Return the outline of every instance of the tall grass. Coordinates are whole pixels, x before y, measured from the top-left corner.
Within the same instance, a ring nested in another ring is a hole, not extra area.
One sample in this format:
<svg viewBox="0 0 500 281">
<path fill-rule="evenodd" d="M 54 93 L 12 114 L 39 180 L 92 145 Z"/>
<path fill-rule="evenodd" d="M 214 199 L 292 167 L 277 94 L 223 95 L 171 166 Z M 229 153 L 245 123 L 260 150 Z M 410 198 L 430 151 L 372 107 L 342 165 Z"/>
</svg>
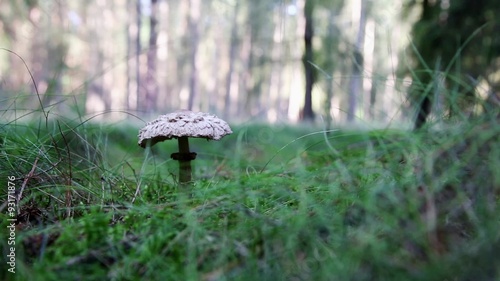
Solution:
<svg viewBox="0 0 500 281">
<path fill-rule="evenodd" d="M 17 188 L 24 187 L 18 206 L 19 210 L 16 243 L 18 256 L 16 276 L 2 270 L 2 280 L 43 280 L 66 279 L 97 280 L 465 280 L 496 280 L 500 261 L 496 253 L 500 248 L 498 209 L 500 180 L 498 173 L 500 155 L 499 144 L 500 128 L 494 120 L 465 123 L 442 130 L 416 133 L 395 130 L 322 132 L 316 129 L 285 126 L 277 127 L 258 125 L 234 126 L 234 134 L 219 142 L 193 141 L 193 148 L 200 155 L 194 162 L 196 180 L 189 195 L 177 190 L 177 164 L 168 158 L 175 149 L 175 142 L 157 144 L 148 154 L 136 145 L 137 128 L 54 122 L 47 125 L 10 123 L 1 127 L 1 185 L 6 186 L 5 179 L 13 174 Z M 2 230 L 6 227 L 6 212 L 2 207 Z M 6 253 L 6 239 L 1 239 Z M 2 189 L 2 202 L 7 197 Z"/>
</svg>

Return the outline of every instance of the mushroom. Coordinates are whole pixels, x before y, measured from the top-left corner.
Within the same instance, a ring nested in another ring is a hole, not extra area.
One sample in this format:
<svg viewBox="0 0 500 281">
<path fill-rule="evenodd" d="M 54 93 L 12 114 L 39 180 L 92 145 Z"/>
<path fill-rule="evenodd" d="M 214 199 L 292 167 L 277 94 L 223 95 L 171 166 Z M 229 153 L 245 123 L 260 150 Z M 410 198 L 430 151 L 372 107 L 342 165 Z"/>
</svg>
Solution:
<svg viewBox="0 0 500 281">
<path fill-rule="evenodd" d="M 179 181 L 182 186 L 191 181 L 191 165 L 190 161 L 196 159 L 196 153 L 190 152 L 188 137 L 201 138 L 205 138 L 208 140 L 219 140 L 226 135 L 231 134 L 232 130 L 225 121 L 207 113 L 199 112 L 194 112 L 187 110 L 181 110 L 169 114 L 161 115 L 156 119 L 146 124 L 139 132 L 139 138 L 138 145 L 144 148 L 148 145 L 152 146 L 159 142 L 174 138 L 178 139 L 179 152 L 171 154 L 172 159 L 179 161 Z"/>
</svg>

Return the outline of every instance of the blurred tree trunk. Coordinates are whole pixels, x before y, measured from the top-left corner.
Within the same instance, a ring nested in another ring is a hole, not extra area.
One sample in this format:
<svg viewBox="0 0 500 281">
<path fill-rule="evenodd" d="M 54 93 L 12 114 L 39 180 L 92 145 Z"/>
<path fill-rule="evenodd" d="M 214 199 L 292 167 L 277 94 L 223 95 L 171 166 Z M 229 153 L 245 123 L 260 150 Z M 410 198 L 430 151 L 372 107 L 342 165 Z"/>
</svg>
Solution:
<svg viewBox="0 0 500 281">
<path fill-rule="evenodd" d="M 221 93 L 222 91 L 220 86 L 222 78 L 219 77 L 218 73 L 220 70 L 221 56 L 219 48 L 216 48 L 213 52 L 211 67 L 211 70 L 213 74 L 213 80 L 208 82 L 207 93 L 204 99 L 204 104 L 206 104 L 206 112 L 218 112 L 219 110 L 218 105 L 218 101 L 221 97 Z M 218 44 L 224 44 L 224 38 L 216 38 Z"/>
<path fill-rule="evenodd" d="M 380 34 L 374 26 L 372 30 L 373 42 L 373 48 L 371 53 L 372 61 L 372 65 L 371 69 L 373 74 L 371 78 L 371 87 L 369 93 L 369 99 L 368 114 L 369 118 L 373 121 L 380 119 L 375 112 L 376 108 L 378 91 L 383 88 L 386 83 L 386 69 L 383 67 L 384 63 L 384 59 L 382 47 L 383 44 L 379 43 L 379 41 L 382 42 Z M 376 109 L 380 111 L 380 108 Z"/>
<path fill-rule="evenodd" d="M 142 19 L 142 15 L 141 0 L 136 0 L 136 20 L 135 37 L 134 35 L 135 43 L 135 69 L 136 91 L 136 97 L 137 95 L 136 104 L 136 108 L 143 110 L 143 104 L 141 101 L 143 98 L 143 92 L 141 88 L 142 87 L 141 78 L 141 64 L 140 60 L 141 50 L 141 37 Z"/>
<path fill-rule="evenodd" d="M 353 122 L 356 114 L 358 99 L 360 95 L 362 95 L 363 88 L 362 87 L 362 75 L 364 60 L 363 53 L 364 41 L 366 22 L 366 0 L 361 0 L 360 11 L 360 15 L 357 36 L 354 48 L 353 56 L 352 73 L 349 88 L 348 95 L 348 103 L 347 122 Z"/>
<path fill-rule="evenodd" d="M 269 79 L 269 90 L 267 106 L 266 110 L 268 114 L 267 118 L 272 122 L 277 118 L 285 114 L 282 104 L 286 104 L 282 100 L 283 78 L 283 50 L 284 36 L 283 32 L 284 24 L 281 17 L 285 16 L 286 11 L 283 12 L 277 13 L 273 16 L 273 20 L 275 23 L 273 37 L 275 39 L 271 41 L 272 45 L 270 50 L 271 54 L 271 67 Z"/>
<path fill-rule="evenodd" d="M 307 0 L 305 3 L 304 13 L 305 21 L 305 30 L 304 35 L 305 49 L 303 58 L 303 62 L 305 71 L 305 79 L 306 83 L 305 88 L 305 101 L 301 116 L 303 120 L 314 120 L 314 113 L 312 107 L 312 93 L 313 85 L 315 81 L 315 69 L 312 64 L 313 60 L 313 50 L 312 41 L 314 34 L 313 19 L 313 15 L 315 0 Z"/>
<path fill-rule="evenodd" d="M 197 62 L 198 58 L 198 49 L 199 39 L 198 24 L 200 16 L 200 0 L 189 0 L 188 27 L 188 34 L 190 41 L 190 59 L 189 82 L 189 88 L 188 109 L 191 110 L 193 109 L 194 100 L 197 94 L 198 74 L 198 66 Z"/>
<path fill-rule="evenodd" d="M 146 112 L 153 112 L 157 110 L 158 92 L 157 69 L 157 49 L 158 27 L 158 0 L 151 0 L 150 24 L 149 45 L 147 55 L 147 60 L 146 85 L 146 93 L 145 108 Z"/>
<path fill-rule="evenodd" d="M 245 113 L 249 112 L 249 102 L 251 93 L 251 89 L 252 77 L 251 72 L 253 65 L 253 50 L 252 28 L 250 24 L 246 24 L 247 29 L 244 33 L 244 37 L 242 38 L 241 55 L 242 59 L 242 63 L 244 66 L 244 70 L 240 80 L 241 87 L 244 89 L 246 95 L 241 100 L 238 104 L 238 108 L 237 112 L 241 113 Z"/>
<path fill-rule="evenodd" d="M 330 130 L 332 122 L 332 114 L 331 114 L 333 94 L 333 77 L 335 70 L 335 65 L 334 56 L 329 54 L 339 51 L 337 47 L 338 42 L 339 30 L 335 23 L 335 21 L 338 15 L 338 11 L 332 10 L 329 11 L 328 27 L 327 36 L 325 43 L 325 50 L 328 54 L 326 57 L 325 65 L 324 69 L 329 73 L 330 77 L 328 77 L 326 90 L 325 113 L 326 122 L 325 129 Z"/>
<path fill-rule="evenodd" d="M 143 110 L 141 100 L 143 97 L 141 95 L 141 71 L 140 62 L 141 40 L 140 33 L 142 25 L 140 0 L 128 0 L 126 5 L 129 16 L 127 22 L 127 89 L 127 108 L 130 110 Z"/>
<path fill-rule="evenodd" d="M 185 84 L 187 74 L 185 70 L 188 59 L 188 39 L 186 35 L 187 31 L 187 18 L 184 25 L 182 20 L 188 11 L 188 6 L 185 1 L 168 1 L 168 7 L 169 5 L 167 27 L 165 31 L 168 38 L 167 55 L 168 53 L 169 63 L 161 67 L 166 67 L 168 86 L 168 91 L 164 100 L 163 98 L 165 108 L 169 110 L 184 109 L 188 107 L 183 102 L 179 93 L 181 92 Z"/>
<path fill-rule="evenodd" d="M 253 97 L 255 90 L 255 82 L 256 78 L 253 74 L 253 71 L 255 63 L 254 46 L 256 45 L 255 41 L 258 33 L 259 25 L 257 18 L 256 4 L 252 4 L 248 7 L 247 24 L 247 28 L 246 35 L 244 39 L 244 45 L 243 47 L 245 55 L 246 60 L 245 62 L 246 68 L 243 76 L 242 83 L 244 86 L 246 92 L 246 96 L 244 100 L 242 100 L 239 112 L 243 112 L 246 114 L 250 115 L 252 111 L 252 107 Z"/>
<path fill-rule="evenodd" d="M 32 71 L 35 81 L 39 84 L 39 88 L 42 100 L 41 105 L 45 107 L 63 100 L 62 96 L 63 94 L 62 79 L 66 69 L 65 61 L 68 51 L 68 47 L 64 36 L 65 30 L 63 29 L 66 9 L 63 3 L 49 3 L 50 7 L 56 14 L 50 17 L 43 17 L 34 28 L 36 29 L 35 40 L 32 40 L 32 57 L 33 61 L 32 65 L 42 67 L 35 67 Z M 38 9 L 36 6 L 34 9 Z"/>
<path fill-rule="evenodd" d="M 91 112 L 96 110 L 97 102 L 98 101 L 98 106 L 102 106 L 101 111 L 105 107 L 103 98 L 104 94 L 104 79 L 102 74 L 104 67 L 104 57 L 102 46 L 102 35 L 103 37 L 102 29 L 97 27 L 103 26 L 102 8 L 97 3 L 89 6 L 89 11 L 88 13 L 89 17 L 95 17 L 94 20 L 89 20 L 89 38 L 88 36 L 90 50 L 95 50 L 89 54 L 89 72 L 96 76 L 88 81 L 88 90 L 86 93 L 87 97 L 86 110 Z"/>
<path fill-rule="evenodd" d="M 325 125 L 325 130 L 330 130 L 331 128 L 332 123 L 333 119 L 331 112 L 332 108 L 333 90 L 333 83 L 332 79 L 329 79 L 327 83 L 326 96 L 327 94 L 325 105 L 325 118 L 326 116 Z"/>
<path fill-rule="evenodd" d="M 137 91 L 135 89 L 135 84 L 133 80 L 134 75 L 133 74 L 135 68 L 134 64 L 133 56 L 135 59 L 135 55 L 133 44 L 135 41 L 136 32 L 134 32 L 135 25 L 133 22 L 133 17 L 129 16 L 127 19 L 127 34 L 126 38 L 127 50 L 127 64 L 126 62 L 127 84 L 126 94 L 127 96 L 127 110 L 136 110 Z M 134 10 L 133 0 L 127 0 L 127 10 L 131 15 Z"/>
<path fill-rule="evenodd" d="M 236 1 L 234 5 L 233 17 L 232 19 L 231 34 L 229 50 L 229 67 L 228 72 L 226 78 L 226 89 L 224 105 L 224 118 L 230 118 L 231 102 L 231 93 L 233 89 L 231 87 L 233 79 L 234 69 L 234 65 L 236 57 L 236 53 L 238 45 L 238 36 L 237 32 L 238 28 L 237 23 L 237 18 L 240 2 Z"/>
</svg>

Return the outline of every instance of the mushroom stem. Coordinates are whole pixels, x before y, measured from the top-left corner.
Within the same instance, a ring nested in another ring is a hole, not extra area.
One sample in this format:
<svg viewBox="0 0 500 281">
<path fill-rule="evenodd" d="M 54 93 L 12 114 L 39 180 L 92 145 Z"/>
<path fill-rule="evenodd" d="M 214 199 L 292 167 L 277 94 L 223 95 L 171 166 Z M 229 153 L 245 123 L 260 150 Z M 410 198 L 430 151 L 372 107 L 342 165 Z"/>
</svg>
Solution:
<svg viewBox="0 0 500 281">
<path fill-rule="evenodd" d="M 179 152 L 180 156 L 178 160 L 179 162 L 179 181 L 181 185 L 185 185 L 191 181 L 191 175 L 192 171 L 191 164 L 191 160 L 189 156 L 190 154 L 188 137 L 179 137 L 178 140 Z"/>
</svg>

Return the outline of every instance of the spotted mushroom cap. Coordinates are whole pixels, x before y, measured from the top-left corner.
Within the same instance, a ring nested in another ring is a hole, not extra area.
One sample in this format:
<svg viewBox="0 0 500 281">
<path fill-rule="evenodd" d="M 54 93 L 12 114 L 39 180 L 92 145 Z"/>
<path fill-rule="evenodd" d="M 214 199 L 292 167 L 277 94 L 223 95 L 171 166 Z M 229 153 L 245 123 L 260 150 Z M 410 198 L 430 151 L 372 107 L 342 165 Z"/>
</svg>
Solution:
<svg viewBox="0 0 500 281">
<path fill-rule="evenodd" d="M 139 138 L 138 144 L 144 148 L 149 140 L 151 140 L 151 146 L 162 141 L 180 137 L 188 137 L 205 138 L 209 140 L 218 140 L 227 135 L 232 133 L 232 131 L 228 124 L 223 120 L 213 115 L 201 112 L 194 112 L 187 110 L 183 110 L 172 113 L 161 115 L 156 119 L 146 124 L 139 132 L 138 138 Z"/>
</svg>

